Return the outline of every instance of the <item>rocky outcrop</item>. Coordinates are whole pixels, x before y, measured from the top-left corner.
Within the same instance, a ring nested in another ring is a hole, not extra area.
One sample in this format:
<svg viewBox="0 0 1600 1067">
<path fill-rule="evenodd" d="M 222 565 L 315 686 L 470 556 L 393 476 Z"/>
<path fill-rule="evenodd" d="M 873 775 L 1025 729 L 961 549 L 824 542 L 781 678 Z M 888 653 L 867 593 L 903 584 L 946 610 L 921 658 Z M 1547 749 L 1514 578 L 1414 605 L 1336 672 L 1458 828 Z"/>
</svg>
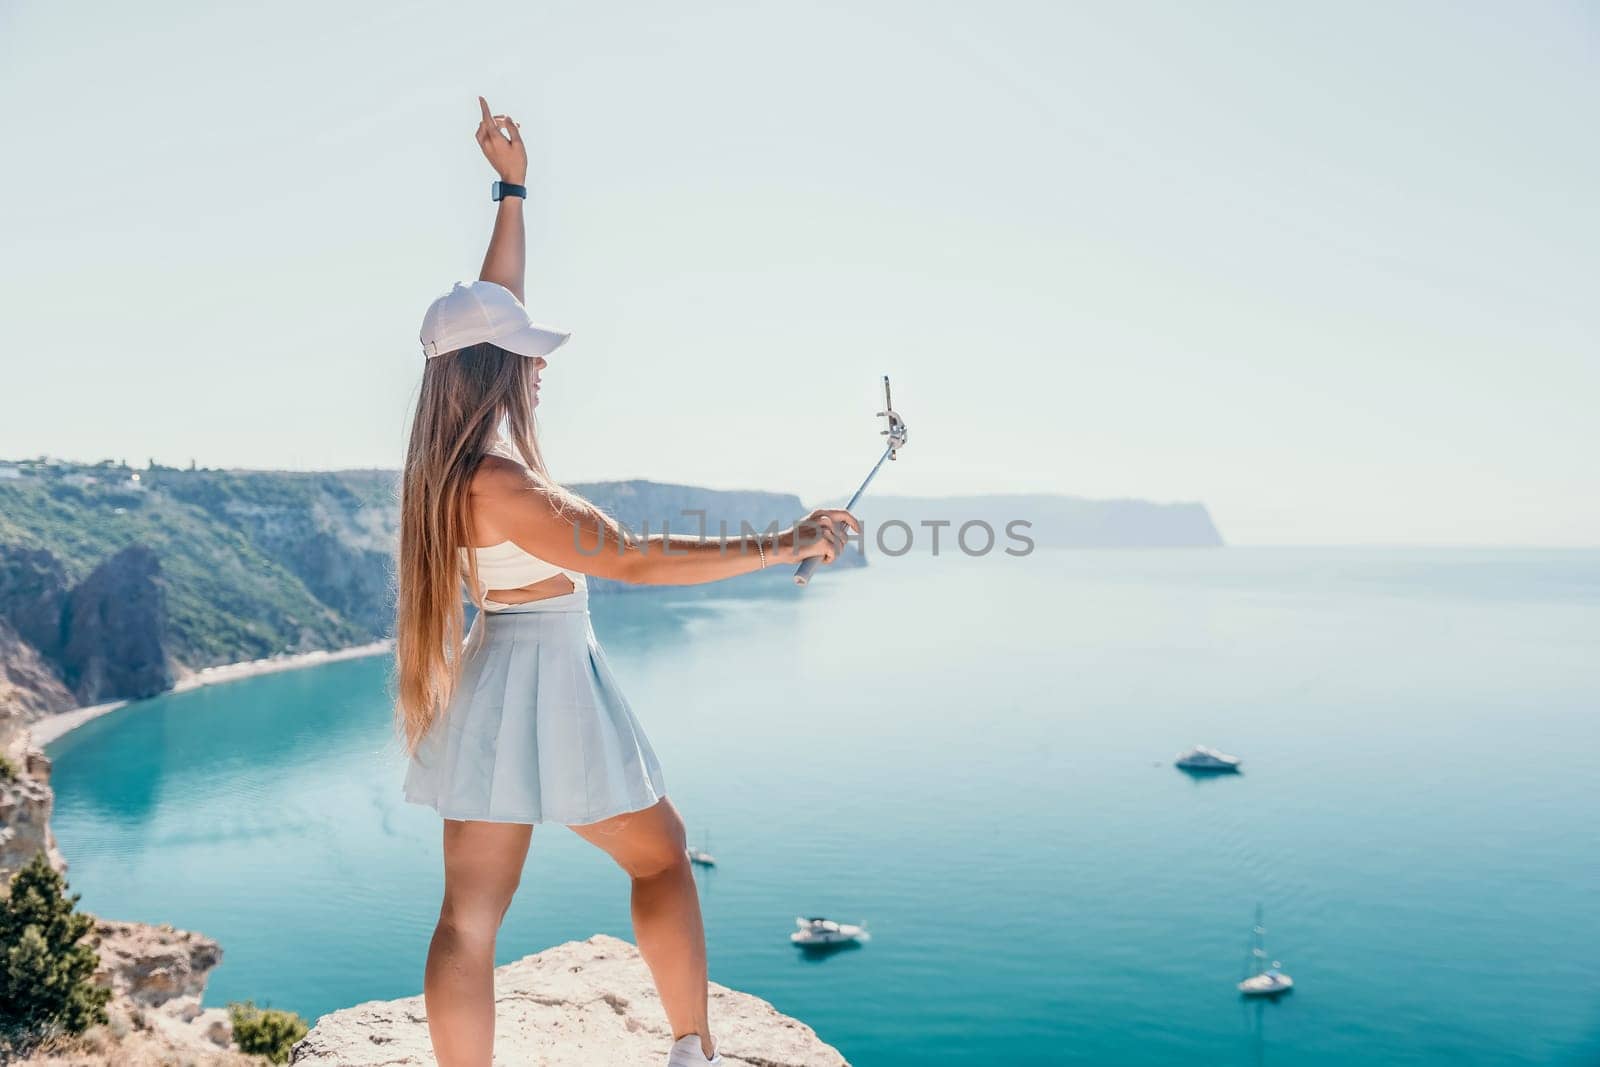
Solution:
<svg viewBox="0 0 1600 1067">
<path fill-rule="evenodd" d="M 16 635 L 47 661 L 59 655 L 61 643 L 61 616 L 67 599 L 70 583 L 65 565 L 55 554 L 45 549 L 10 544 L 0 546 L 0 619 L 9 623 Z M 0 648 L 0 669 L 10 659 Z"/>
<path fill-rule="evenodd" d="M 113 990 L 114 1001 L 137 1013 L 148 1030 L 161 1034 L 173 1048 L 213 1051 L 232 1046 L 232 1027 L 225 1007 L 201 1008 L 201 999 L 210 972 L 222 961 L 222 950 L 215 940 L 190 931 L 178 930 L 167 924 L 157 925 L 101 919 L 96 920 L 95 932 L 100 963 L 94 981 Z"/>
<path fill-rule="evenodd" d="M 58 849 L 50 824 L 54 793 L 49 784 L 51 762 L 42 752 L 29 746 L 29 739 L 24 727 L 27 720 L 15 702 L 7 701 L 0 693 L 0 754 L 5 762 L 0 771 L 0 885 L 7 883 L 13 874 L 43 849 L 55 870 L 64 871 L 67 864 Z"/>
<path fill-rule="evenodd" d="M 141 1007 L 169 1009 L 192 1018 L 210 971 L 222 962 L 222 950 L 215 940 L 190 931 L 177 930 L 167 923 L 159 926 L 97 918 L 95 930 L 101 962 L 96 981 Z"/>
<path fill-rule="evenodd" d="M 65 870 L 67 864 L 58 849 L 49 821 L 53 803 L 53 794 L 48 784 L 50 761 L 38 750 L 29 750 L 20 756 L 8 755 L 14 777 L 0 781 L 0 880 L 7 880 L 42 849 L 56 870 Z"/>
<path fill-rule="evenodd" d="M 146 545 L 134 543 L 99 564 L 80 585 L 72 591 L 62 615 L 63 646 L 60 661 L 65 682 L 83 704 L 118 698 L 136 699 L 155 695 L 171 687 L 174 679 L 165 642 L 167 625 L 166 590 L 158 555 Z"/>
<path fill-rule="evenodd" d="M 647 968 L 634 945 L 604 934 L 566 943 L 496 968 L 495 1065 L 580 1064 L 613 1067 L 659 1067 L 665 1060 L 673 1038 Z M 373 1001 L 324 1015 L 294 1050 L 290 1063 L 360 1067 L 434 1065 L 421 995 L 394 1001 Z M 849 1067 L 844 1058 L 803 1023 L 783 1015 L 764 1000 L 711 983 L 708 1014 L 724 1060 L 733 1067 Z"/>
<path fill-rule="evenodd" d="M 45 715 L 69 709 L 77 705 L 77 699 L 61 680 L 56 667 L 47 661 L 38 649 L 24 639 L 4 619 L 0 617 L 0 717 L 20 723 L 35 720 Z M 4 736 L 11 737 L 11 731 L 4 731 Z"/>
<path fill-rule="evenodd" d="M 158 556 L 149 546 L 133 543 L 105 559 L 77 587 L 68 588 L 65 565 L 50 552 L 19 545 L 0 546 L 0 714 L 11 713 L 27 720 L 106 699 L 149 697 L 172 687 L 174 679 L 166 643 L 167 621 L 166 586 Z"/>
</svg>

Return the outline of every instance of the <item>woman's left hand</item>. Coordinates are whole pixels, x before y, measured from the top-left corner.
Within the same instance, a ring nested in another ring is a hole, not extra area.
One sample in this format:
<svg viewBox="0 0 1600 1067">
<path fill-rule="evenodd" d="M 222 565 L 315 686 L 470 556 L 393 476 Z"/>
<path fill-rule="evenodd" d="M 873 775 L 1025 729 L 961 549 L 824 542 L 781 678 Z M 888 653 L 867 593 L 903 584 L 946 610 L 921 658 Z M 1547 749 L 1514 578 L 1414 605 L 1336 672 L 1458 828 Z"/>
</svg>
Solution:
<svg viewBox="0 0 1600 1067">
<path fill-rule="evenodd" d="M 493 115 L 485 99 L 479 96 L 482 115 L 475 137 L 485 157 L 502 181 L 525 186 L 527 169 L 526 149 L 520 135 L 519 124 L 506 115 Z"/>
</svg>

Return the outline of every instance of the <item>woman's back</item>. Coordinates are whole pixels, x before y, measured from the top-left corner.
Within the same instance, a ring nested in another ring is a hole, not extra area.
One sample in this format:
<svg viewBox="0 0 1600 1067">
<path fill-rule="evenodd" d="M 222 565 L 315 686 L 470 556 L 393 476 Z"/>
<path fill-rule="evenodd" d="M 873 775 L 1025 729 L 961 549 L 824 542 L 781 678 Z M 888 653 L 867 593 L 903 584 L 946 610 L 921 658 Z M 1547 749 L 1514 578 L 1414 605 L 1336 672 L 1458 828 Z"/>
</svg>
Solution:
<svg viewBox="0 0 1600 1067">
<path fill-rule="evenodd" d="M 463 547 L 459 549 L 463 579 L 467 577 L 469 552 L 475 555 L 479 579 L 479 591 L 486 611 L 499 611 L 526 600 L 498 601 L 487 598 L 489 591 L 528 591 L 527 587 L 565 575 L 572 588 L 565 588 L 565 583 L 551 582 L 552 590 L 545 595 L 564 595 L 587 590 L 586 577 L 582 572 L 567 569 L 538 557 L 508 538 L 487 546 Z M 523 465 L 510 441 L 500 436 L 486 453 Z M 479 529 L 489 525 L 478 516 Z"/>
</svg>

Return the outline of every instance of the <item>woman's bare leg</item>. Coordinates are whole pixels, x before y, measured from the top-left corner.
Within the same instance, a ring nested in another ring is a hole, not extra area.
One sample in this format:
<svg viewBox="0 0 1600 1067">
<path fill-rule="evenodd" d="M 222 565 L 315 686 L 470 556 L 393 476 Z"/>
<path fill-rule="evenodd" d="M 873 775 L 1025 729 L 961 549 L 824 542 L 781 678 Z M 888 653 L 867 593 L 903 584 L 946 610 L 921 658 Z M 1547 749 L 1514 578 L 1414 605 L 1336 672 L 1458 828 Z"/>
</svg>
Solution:
<svg viewBox="0 0 1600 1067">
<path fill-rule="evenodd" d="M 430 946 L 425 971 L 424 994 L 431 1041 L 439 1067 L 491 1067 L 495 1017 L 493 974 L 496 934 L 517 887 L 530 842 L 532 825 L 445 819 L 444 828 L 445 891 L 438 921 Z"/>
<path fill-rule="evenodd" d="M 651 972 L 675 1039 L 698 1033 L 707 1058 L 714 1051 L 708 1018 L 708 978 L 704 934 L 696 884 L 687 854 L 684 822 L 669 798 L 663 797 L 653 807 L 585 825 L 574 825 L 569 828 L 609 854 L 632 879 L 631 912 L 637 946 Z"/>
</svg>

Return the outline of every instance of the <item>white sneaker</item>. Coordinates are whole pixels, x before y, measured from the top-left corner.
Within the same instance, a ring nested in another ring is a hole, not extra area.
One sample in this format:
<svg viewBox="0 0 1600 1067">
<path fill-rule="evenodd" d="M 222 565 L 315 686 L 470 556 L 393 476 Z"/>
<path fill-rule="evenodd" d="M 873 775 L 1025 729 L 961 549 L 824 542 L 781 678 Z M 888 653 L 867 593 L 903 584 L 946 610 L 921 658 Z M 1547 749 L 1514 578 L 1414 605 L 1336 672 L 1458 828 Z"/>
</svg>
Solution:
<svg viewBox="0 0 1600 1067">
<path fill-rule="evenodd" d="M 672 1047 L 667 1067 L 696 1067 L 700 1065 L 723 1064 L 720 1054 L 720 1044 L 713 1040 L 713 1057 L 708 1059 L 704 1056 L 700 1034 L 690 1034 L 678 1039 Z"/>
</svg>

